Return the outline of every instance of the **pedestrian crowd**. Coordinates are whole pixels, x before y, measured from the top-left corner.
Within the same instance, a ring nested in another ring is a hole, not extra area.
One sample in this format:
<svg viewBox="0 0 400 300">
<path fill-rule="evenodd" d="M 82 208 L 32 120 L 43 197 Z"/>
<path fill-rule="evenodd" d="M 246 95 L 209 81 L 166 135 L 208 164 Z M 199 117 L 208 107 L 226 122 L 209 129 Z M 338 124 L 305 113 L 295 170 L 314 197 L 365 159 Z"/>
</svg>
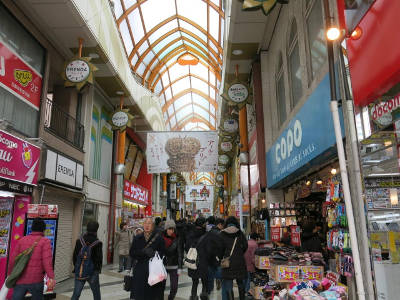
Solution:
<svg viewBox="0 0 400 300">
<path fill-rule="evenodd" d="M 238 220 L 233 216 L 224 219 L 212 217 L 207 218 L 199 217 L 194 221 L 180 220 L 176 222 L 172 219 L 168 220 L 145 218 L 143 227 L 131 228 L 123 221 L 120 225 L 120 230 L 116 232 L 115 241 L 119 257 L 119 272 L 125 271 L 124 286 L 125 290 L 130 291 L 130 299 L 137 300 L 151 299 L 156 300 L 163 300 L 167 277 L 170 277 L 170 290 L 168 300 L 174 300 L 177 293 L 179 276 L 185 266 L 192 281 L 190 300 L 208 300 L 210 294 L 215 288 L 221 291 L 222 300 L 234 300 L 233 284 L 236 280 L 240 300 L 251 299 L 249 292 L 251 275 L 254 271 L 254 253 L 257 247 L 258 234 L 252 233 L 248 241 L 241 229 Z M 55 285 L 51 245 L 49 240 L 43 236 L 45 225 L 41 219 L 34 219 L 32 227 L 32 233 L 20 240 L 16 249 L 11 255 L 8 282 L 14 280 L 9 287 L 14 287 L 12 300 L 22 300 L 28 291 L 32 294 L 32 300 L 43 300 L 43 277 L 47 275 L 47 288 L 52 289 Z M 99 224 L 95 221 L 90 221 L 87 225 L 87 232 L 76 241 L 72 259 L 74 267 L 75 280 L 72 300 L 78 300 L 87 281 L 95 300 L 101 300 L 99 275 L 102 269 L 103 259 L 102 242 L 96 237 Z M 156 262 L 159 260 L 163 270 L 159 272 L 161 277 L 154 283 L 149 281 L 149 275 L 153 275 Z M 24 266 L 21 267 L 21 253 L 30 252 Z M 198 295 L 198 289 L 201 282 L 201 291 Z"/>
</svg>

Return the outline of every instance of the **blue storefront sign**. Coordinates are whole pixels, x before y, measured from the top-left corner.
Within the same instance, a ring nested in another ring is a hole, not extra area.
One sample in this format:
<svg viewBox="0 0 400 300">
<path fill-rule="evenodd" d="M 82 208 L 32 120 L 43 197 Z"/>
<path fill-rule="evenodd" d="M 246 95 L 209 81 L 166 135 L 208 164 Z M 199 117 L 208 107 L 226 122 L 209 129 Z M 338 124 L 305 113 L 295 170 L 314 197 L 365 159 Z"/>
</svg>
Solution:
<svg viewBox="0 0 400 300">
<path fill-rule="evenodd" d="M 329 77 L 327 74 L 305 103 L 283 132 L 274 143 L 266 154 L 267 174 L 267 184 L 268 188 L 275 188 L 287 182 L 288 177 L 294 174 L 299 177 L 306 172 L 315 160 L 322 156 L 326 157 L 335 153 L 335 146 L 336 142 L 332 117 L 330 109 L 330 96 Z M 340 110 L 341 122 L 343 118 Z"/>
</svg>

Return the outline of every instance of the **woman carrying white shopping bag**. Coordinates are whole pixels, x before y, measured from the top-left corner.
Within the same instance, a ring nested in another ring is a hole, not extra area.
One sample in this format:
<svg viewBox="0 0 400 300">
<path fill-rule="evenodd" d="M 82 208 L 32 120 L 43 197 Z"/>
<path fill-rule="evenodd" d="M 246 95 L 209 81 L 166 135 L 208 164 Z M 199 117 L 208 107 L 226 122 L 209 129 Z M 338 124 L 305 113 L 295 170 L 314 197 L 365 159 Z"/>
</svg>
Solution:
<svg viewBox="0 0 400 300">
<path fill-rule="evenodd" d="M 149 260 L 149 272 L 148 283 L 151 287 L 152 286 L 163 281 L 167 279 L 167 273 L 162 260 L 159 255 L 157 251 L 154 256 L 154 257 Z"/>
</svg>

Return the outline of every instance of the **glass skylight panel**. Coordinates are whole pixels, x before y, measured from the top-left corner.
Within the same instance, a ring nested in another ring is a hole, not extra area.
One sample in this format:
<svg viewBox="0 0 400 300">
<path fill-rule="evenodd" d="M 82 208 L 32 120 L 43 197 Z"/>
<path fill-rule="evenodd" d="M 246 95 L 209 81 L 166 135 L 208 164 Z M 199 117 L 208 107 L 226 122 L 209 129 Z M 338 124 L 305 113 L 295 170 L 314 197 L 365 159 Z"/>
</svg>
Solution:
<svg viewBox="0 0 400 300">
<path fill-rule="evenodd" d="M 191 115 L 193 113 L 193 109 L 192 105 L 187 105 L 189 106 L 186 106 L 180 110 L 176 113 L 176 117 L 178 120 L 182 120 L 189 115 Z"/>
<path fill-rule="evenodd" d="M 147 41 L 146 41 L 139 47 L 138 52 L 138 53 L 140 57 L 148 48 L 149 47 Z"/>
<path fill-rule="evenodd" d="M 134 66 L 135 66 L 138 60 L 138 55 L 136 54 L 132 57 L 131 61 L 131 65 Z"/>
<path fill-rule="evenodd" d="M 211 115 L 214 115 L 215 117 L 215 111 L 216 111 L 214 106 L 212 105 L 210 105 L 210 111 Z"/>
<path fill-rule="evenodd" d="M 177 6 L 177 10 L 178 14 L 183 16 L 191 20 L 199 25 L 204 28 L 207 28 L 207 5 L 205 2 L 201 1 L 176 0 Z"/>
<path fill-rule="evenodd" d="M 164 87 L 164 88 L 168 86 L 170 82 L 169 79 L 168 72 L 166 72 L 162 75 L 162 79 Z"/>
<path fill-rule="evenodd" d="M 208 78 L 208 69 L 203 65 L 199 63 L 200 64 L 198 64 L 194 66 L 190 66 L 190 72 L 193 74 L 195 74 L 203 78 Z"/>
<path fill-rule="evenodd" d="M 216 78 L 213 72 L 210 70 L 209 73 L 210 78 L 209 81 L 210 79 L 210 84 L 214 86 L 215 86 L 215 80 Z"/>
<path fill-rule="evenodd" d="M 160 82 L 159 80 L 154 90 L 156 94 L 159 94 L 161 92 L 162 88 L 161 80 Z"/>
<path fill-rule="evenodd" d="M 176 121 L 175 117 L 172 117 L 170 121 L 171 124 L 171 128 L 175 127 L 176 123 Z"/>
<path fill-rule="evenodd" d="M 128 18 L 132 32 L 134 40 L 136 44 L 144 37 L 144 32 L 143 27 L 138 9 L 136 7 L 128 16 Z"/>
<path fill-rule="evenodd" d="M 215 128 L 215 118 L 211 116 L 210 117 L 210 122 Z"/>
<path fill-rule="evenodd" d="M 144 70 L 145 72 L 146 66 L 142 63 L 141 63 L 138 68 L 136 72 L 141 76 L 143 76 Z"/>
<path fill-rule="evenodd" d="M 198 36 L 198 37 L 204 41 L 207 41 L 207 36 L 202 32 L 192 25 L 186 22 L 187 21 L 180 20 L 180 22 L 179 22 L 182 28 L 186 29 L 191 32 Z M 207 28 L 206 26 L 205 29 Z"/>
<path fill-rule="evenodd" d="M 158 52 L 165 46 L 169 43 L 177 38 L 181 37 L 180 36 L 179 32 L 176 32 L 170 35 L 169 35 L 161 40 L 158 44 L 154 45 L 152 45 L 153 49 L 153 51 L 157 53 Z"/>
<path fill-rule="evenodd" d="M 179 27 L 176 19 L 174 19 L 172 20 L 166 24 L 165 24 L 160 28 L 152 34 L 149 37 L 150 44 L 154 43 L 156 40 L 162 36 L 175 28 Z M 161 22 L 162 22 L 162 20 L 158 20 Z"/>
<path fill-rule="evenodd" d="M 208 111 L 204 110 L 205 109 L 198 107 L 200 106 L 195 106 L 195 110 L 197 114 L 198 114 L 202 117 L 207 120 L 209 120 L 209 115 Z"/>
<path fill-rule="evenodd" d="M 206 49 L 206 47 L 202 44 L 201 43 L 197 38 L 195 38 L 188 34 L 184 32 L 180 33 L 182 34 L 182 36 L 200 45 Z M 207 41 L 202 40 L 206 45 Z"/>
<path fill-rule="evenodd" d="M 148 0 L 140 5 L 146 30 L 148 32 L 163 20 L 167 19 L 172 16 L 176 14 L 175 5 L 174 0 Z"/>
<path fill-rule="evenodd" d="M 212 0 L 210 1 L 219 7 L 220 5 L 219 1 L 220 3 L 220 0 Z M 211 9 L 213 9 L 212 7 Z"/>
<path fill-rule="evenodd" d="M 122 15 L 123 11 L 122 6 L 120 0 L 116 0 L 115 2 L 114 0 L 114 12 L 117 19 Z"/>
<path fill-rule="evenodd" d="M 173 84 L 172 87 L 173 94 L 176 95 L 181 92 L 185 90 L 190 89 L 190 81 L 189 77 L 186 77 L 182 79 Z"/>
<path fill-rule="evenodd" d="M 165 91 L 165 93 L 166 101 L 170 100 L 172 98 L 172 94 L 169 86 Z"/>
<path fill-rule="evenodd" d="M 192 103 L 191 94 L 189 93 L 182 96 L 176 100 L 175 99 L 174 105 L 175 103 L 175 109 L 178 110 L 184 106 L 188 104 Z"/>
<path fill-rule="evenodd" d="M 169 132 L 171 129 L 171 127 L 169 123 L 167 123 L 166 128 Z"/>
<path fill-rule="evenodd" d="M 193 103 L 195 103 L 201 106 L 205 109 L 208 110 L 209 104 L 208 100 L 203 98 L 203 97 L 197 94 L 198 93 L 193 93 L 192 95 Z"/>
<path fill-rule="evenodd" d="M 197 78 L 193 77 L 192 77 L 191 81 L 192 85 L 192 87 L 201 91 L 206 94 L 208 94 L 208 84 L 201 80 Z"/>
<path fill-rule="evenodd" d="M 165 121 L 169 120 L 168 119 L 168 115 L 167 112 L 164 112 L 163 115 Z"/>
<path fill-rule="evenodd" d="M 212 36 L 213 36 L 216 41 L 218 41 L 219 29 L 219 19 L 220 19 L 219 15 L 215 10 L 211 8 L 209 11 L 209 31 L 211 35 Z"/>
<path fill-rule="evenodd" d="M 126 10 L 128 9 L 133 5 L 137 3 L 137 1 L 135 0 L 123 0 L 124 5 Z"/>
<path fill-rule="evenodd" d="M 175 64 L 174 66 L 169 69 L 170 78 L 172 81 L 179 77 L 180 77 L 189 73 L 189 67 L 187 66 L 182 66 L 178 64 Z"/>
<path fill-rule="evenodd" d="M 133 47 L 132 39 L 131 38 L 127 24 L 126 20 L 123 20 L 120 25 L 120 30 L 121 34 L 124 44 L 126 51 L 128 54 L 132 51 Z"/>
<path fill-rule="evenodd" d="M 160 96 L 161 102 L 161 106 L 164 106 L 165 104 L 165 96 L 163 92 Z"/>
<path fill-rule="evenodd" d="M 220 40 L 220 46 L 223 47 L 224 39 L 225 23 L 223 18 L 221 18 L 221 25 L 220 29 L 221 33 Z"/>
<path fill-rule="evenodd" d="M 218 49 L 213 42 L 209 41 L 209 45 L 211 49 L 212 49 L 216 52 L 218 53 Z"/>
<path fill-rule="evenodd" d="M 155 56 L 153 51 L 149 51 L 148 53 L 143 60 L 143 62 L 147 65 L 149 64 L 154 57 Z"/>
<path fill-rule="evenodd" d="M 174 113 L 174 109 L 172 105 L 171 104 L 168 108 L 168 112 L 169 116 L 172 116 Z"/>
</svg>

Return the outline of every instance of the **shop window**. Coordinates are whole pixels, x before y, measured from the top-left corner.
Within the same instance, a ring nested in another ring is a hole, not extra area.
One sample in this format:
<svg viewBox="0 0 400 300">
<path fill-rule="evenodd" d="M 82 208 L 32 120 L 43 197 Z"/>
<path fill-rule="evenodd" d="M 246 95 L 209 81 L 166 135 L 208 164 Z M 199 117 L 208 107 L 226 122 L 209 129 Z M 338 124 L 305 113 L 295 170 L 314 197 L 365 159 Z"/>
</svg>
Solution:
<svg viewBox="0 0 400 300">
<path fill-rule="evenodd" d="M 3 57 L 2 64 L 0 70 L 7 64 L 7 55 L 14 55 L 19 60 L 19 64 L 27 65 L 37 77 L 43 78 L 43 74 L 45 59 L 45 50 L 15 18 L 11 14 L 4 6 L 0 4 L 0 47 L 4 47 L 3 50 L 8 52 Z M 36 93 L 38 99 L 40 95 L 41 86 L 25 86 L 18 87 L 22 92 L 18 94 L 17 92 L 11 93 L 11 87 L 2 84 L 0 87 L 0 119 L 8 121 L 14 129 L 30 137 L 36 137 L 38 133 L 39 115 L 39 100 L 34 104 L 30 103 L 30 98 L 24 97 L 27 88 L 31 96 Z M 33 92 L 33 87 L 36 92 Z"/>
<path fill-rule="evenodd" d="M 90 144 L 90 170 L 89 174 L 91 178 L 104 184 L 109 185 L 111 181 L 112 149 L 113 147 L 113 136 L 111 126 L 109 121 L 111 120 L 111 108 L 107 105 L 104 97 L 95 89 L 95 94 L 92 113 L 91 135 Z"/>
<path fill-rule="evenodd" d="M 322 1 L 318 0 L 314 1 L 309 0 L 307 4 L 306 17 L 306 22 L 308 39 L 308 43 L 310 59 L 310 66 L 311 70 L 310 74 L 312 79 L 314 79 L 324 64 L 327 60 L 327 52 L 325 39 L 324 32 L 324 25 L 322 11 Z"/>
<path fill-rule="evenodd" d="M 298 40 L 296 20 L 293 20 L 291 28 L 288 48 L 288 58 L 290 79 L 291 101 L 292 108 L 296 106 L 300 99 L 302 95 L 302 79 L 301 81 L 302 72 L 300 64 L 299 45 Z"/>
<path fill-rule="evenodd" d="M 286 108 L 285 93 L 284 78 L 283 74 L 284 75 L 282 59 L 282 55 L 280 54 L 279 56 L 279 60 L 276 77 L 276 95 L 277 103 L 278 117 L 278 121 L 280 126 L 284 123 L 287 117 Z"/>
<path fill-rule="evenodd" d="M 83 214 L 82 225 L 82 233 L 86 232 L 87 230 L 87 225 L 89 221 L 97 221 L 97 217 L 98 205 L 93 203 L 89 203 L 87 202 L 83 205 L 85 205 Z"/>
</svg>

